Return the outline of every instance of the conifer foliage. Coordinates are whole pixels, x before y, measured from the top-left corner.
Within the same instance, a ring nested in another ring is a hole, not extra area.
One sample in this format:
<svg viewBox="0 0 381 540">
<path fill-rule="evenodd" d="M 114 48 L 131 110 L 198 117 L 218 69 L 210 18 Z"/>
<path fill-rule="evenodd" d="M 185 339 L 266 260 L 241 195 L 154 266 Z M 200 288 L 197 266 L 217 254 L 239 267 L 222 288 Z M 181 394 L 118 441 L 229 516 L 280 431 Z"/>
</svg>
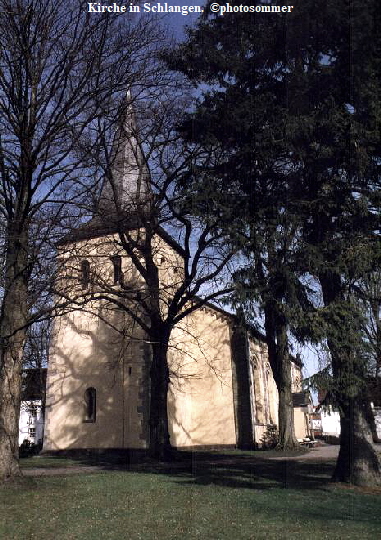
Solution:
<svg viewBox="0 0 381 540">
<path fill-rule="evenodd" d="M 223 16 L 207 13 L 194 30 L 189 31 L 187 41 L 167 59 L 172 68 L 182 71 L 199 87 L 200 96 L 195 111 L 186 117 L 181 128 L 184 137 L 209 149 L 216 156 L 212 167 L 193 169 L 193 190 L 201 190 L 200 178 L 226 194 L 225 205 L 235 205 L 236 221 L 220 225 L 232 229 L 231 240 L 243 249 L 249 263 L 240 276 L 240 295 L 258 302 L 264 315 L 270 360 L 281 396 L 290 384 L 287 370 L 290 329 L 300 339 L 325 340 L 330 351 L 335 399 L 341 413 L 341 450 L 333 478 L 358 484 L 377 484 L 381 482 L 380 465 L 371 443 L 371 419 L 366 386 L 367 364 L 359 344 L 362 330 L 360 303 L 356 299 L 356 286 L 375 263 L 372 256 L 379 241 L 379 183 L 381 117 L 379 103 L 381 63 L 380 13 L 374 0 L 294 1 L 292 13 L 230 13 Z M 280 423 L 290 400 L 287 396 L 281 404 Z M 209 203 L 208 211 L 219 212 L 218 208 Z"/>
</svg>

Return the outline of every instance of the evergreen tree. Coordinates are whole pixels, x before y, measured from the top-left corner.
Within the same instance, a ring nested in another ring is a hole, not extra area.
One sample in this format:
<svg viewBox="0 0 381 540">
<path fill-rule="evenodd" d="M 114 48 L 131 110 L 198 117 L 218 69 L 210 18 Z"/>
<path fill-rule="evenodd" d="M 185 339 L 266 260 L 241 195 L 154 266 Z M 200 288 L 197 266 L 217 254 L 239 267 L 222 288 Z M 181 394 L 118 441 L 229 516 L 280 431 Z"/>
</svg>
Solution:
<svg viewBox="0 0 381 540">
<path fill-rule="evenodd" d="M 231 204 L 237 204 L 237 214 L 246 238 L 246 248 L 257 263 L 263 253 L 269 261 L 287 244 L 287 251 L 261 275 L 261 265 L 253 264 L 248 295 L 266 279 L 267 295 L 260 298 L 265 309 L 274 305 L 283 316 L 281 333 L 274 332 L 276 347 L 285 349 L 287 330 L 291 323 L 300 323 L 300 317 L 289 317 L 307 305 L 308 290 L 301 288 L 300 276 L 313 276 L 320 287 L 324 307 L 315 304 L 320 333 L 316 335 L 317 325 L 304 324 L 304 332 L 327 340 L 331 357 L 336 399 L 342 414 L 341 450 L 334 476 L 336 480 L 363 484 L 380 483 L 380 465 L 370 441 L 370 416 L 366 393 L 366 361 L 357 344 L 362 333 L 361 316 L 350 294 L 351 287 L 364 273 L 363 256 L 370 253 L 370 244 L 378 242 L 378 201 L 380 141 L 380 110 L 377 99 L 380 87 L 380 15 L 374 0 L 324 0 L 316 1 L 293 2 L 293 13 L 233 13 L 223 16 L 206 15 L 195 30 L 189 32 L 188 40 L 170 59 L 170 64 L 185 73 L 196 83 L 208 83 L 194 114 L 190 114 L 182 127 L 185 137 L 214 149 L 216 161 L 211 174 L 227 192 Z M 287 355 L 275 356 L 271 359 L 275 376 L 279 361 L 284 362 Z M 267 326 L 278 313 L 273 311 L 265 317 Z M 268 339 L 270 360 L 272 356 L 270 339 Z"/>
<path fill-rule="evenodd" d="M 190 41 L 170 58 L 170 64 L 186 73 L 195 83 L 204 82 L 209 83 L 209 89 L 200 101 L 195 115 L 190 115 L 181 128 L 185 137 L 202 144 L 215 156 L 214 163 L 205 170 L 204 166 L 194 167 L 192 180 L 199 191 L 205 190 L 205 183 L 214 183 L 214 190 L 226 194 L 223 203 L 220 194 L 215 205 L 210 198 L 204 208 L 197 195 L 196 207 L 202 215 L 219 214 L 222 204 L 235 207 L 236 222 L 220 222 L 221 227 L 229 229 L 232 241 L 241 248 L 248 261 L 246 267 L 236 274 L 238 300 L 247 305 L 256 302 L 263 316 L 270 363 L 279 392 L 279 448 L 294 448 L 297 444 L 294 432 L 291 380 L 291 360 L 289 352 L 290 307 L 300 309 L 300 303 L 306 306 L 307 298 L 295 273 L 297 266 L 296 248 L 300 226 L 299 210 L 291 193 L 297 187 L 285 137 L 284 111 L 288 105 L 278 55 L 281 38 L 285 36 L 284 20 L 274 17 L 263 19 L 254 15 L 238 14 L 231 17 L 210 19 L 201 22 L 198 28 L 190 33 Z"/>
</svg>

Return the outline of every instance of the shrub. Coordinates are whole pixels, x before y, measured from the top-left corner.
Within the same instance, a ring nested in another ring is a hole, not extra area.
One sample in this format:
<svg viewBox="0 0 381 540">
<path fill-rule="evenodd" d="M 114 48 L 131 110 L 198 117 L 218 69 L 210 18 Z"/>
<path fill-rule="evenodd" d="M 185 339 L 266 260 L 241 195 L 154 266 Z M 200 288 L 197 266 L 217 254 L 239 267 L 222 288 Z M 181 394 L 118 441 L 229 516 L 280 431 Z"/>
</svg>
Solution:
<svg viewBox="0 0 381 540">
<path fill-rule="evenodd" d="M 20 458 L 25 457 L 27 457 L 39 454 L 42 449 L 42 441 L 40 440 L 36 443 L 32 443 L 29 439 L 25 439 L 19 447 L 19 454 Z"/>
<path fill-rule="evenodd" d="M 273 424 L 269 424 L 268 423 L 267 428 L 262 437 L 260 441 L 261 443 L 261 448 L 266 449 L 272 449 L 276 447 L 278 443 L 279 439 L 278 431 L 277 429 L 277 425 Z"/>
</svg>

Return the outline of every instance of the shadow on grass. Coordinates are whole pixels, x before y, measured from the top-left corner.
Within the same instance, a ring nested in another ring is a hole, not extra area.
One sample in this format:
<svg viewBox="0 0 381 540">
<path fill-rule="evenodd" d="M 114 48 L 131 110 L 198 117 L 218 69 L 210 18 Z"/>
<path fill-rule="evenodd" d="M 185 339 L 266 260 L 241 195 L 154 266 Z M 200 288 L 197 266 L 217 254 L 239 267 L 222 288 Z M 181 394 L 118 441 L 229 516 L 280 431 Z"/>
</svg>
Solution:
<svg viewBox="0 0 381 540">
<path fill-rule="evenodd" d="M 68 466 L 95 466 L 105 471 L 128 471 L 139 473 L 161 474 L 171 477 L 177 482 L 187 482 L 194 485 L 211 485 L 224 486 L 232 488 L 249 488 L 259 490 L 275 488 L 320 489 L 326 488 L 330 481 L 336 460 L 329 460 L 321 462 L 282 459 L 282 454 L 276 453 L 277 460 L 272 460 L 274 453 L 254 452 L 237 452 L 179 451 L 175 452 L 173 461 L 166 463 L 157 462 L 149 458 L 146 453 L 133 450 L 127 451 L 83 452 L 67 452 L 60 454 L 54 454 L 54 457 L 42 457 L 39 467 L 49 467 L 49 459 L 52 463 L 52 468 L 57 467 L 57 463 L 62 460 L 62 467 Z M 297 458 L 303 457 L 300 453 Z"/>
<path fill-rule="evenodd" d="M 335 458 L 328 458 L 323 461 L 308 459 L 301 453 L 288 460 L 289 455 L 277 452 L 201 451 L 176 451 L 172 463 L 159 463 L 150 459 L 144 452 L 133 451 L 81 452 L 67 452 L 49 457 L 44 455 L 31 459 L 42 466 L 54 470 L 57 466 L 74 468 L 87 475 L 91 466 L 97 466 L 96 470 L 121 472 L 121 474 L 94 474 L 84 477 L 54 476 L 45 482 L 37 478 L 28 478 L 27 490 L 33 498 L 38 494 L 70 502 L 70 489 L 77 501 L 86 500 L 93 512 L 102 512 L 109 499 L 111 508 L 116 501 L 140 500 L 140 504 L 149 517 L 154 507 L 162 523 L 170 516 L 169 524 L 174 515 L 185 531 L 191 530 L 194 525 L 205 527 L 203 538 L 256 538 L 251 527 L 258 527 L 258 538 L 281 538 L 287 527 L 293 529 L 288 538 L 376 538 L 380 527 L 379 497 L 338 488 L 329 482 L 335 465 Z M 239 534 L 229 515 L 243 527 Z M 136 527 L 148 527 L 143 516 Z M 216 536 L 210 536 L 210 527 L 217 531 Z M 161 536 L 152 538 L 167 538 L 167 532 Z M 12 500 L 13 490 L 7 500 Z M 120 515 L 126 511 L 123 505 Z M 340 534 L 335 533 L 340 526 Z"/>
</svg>

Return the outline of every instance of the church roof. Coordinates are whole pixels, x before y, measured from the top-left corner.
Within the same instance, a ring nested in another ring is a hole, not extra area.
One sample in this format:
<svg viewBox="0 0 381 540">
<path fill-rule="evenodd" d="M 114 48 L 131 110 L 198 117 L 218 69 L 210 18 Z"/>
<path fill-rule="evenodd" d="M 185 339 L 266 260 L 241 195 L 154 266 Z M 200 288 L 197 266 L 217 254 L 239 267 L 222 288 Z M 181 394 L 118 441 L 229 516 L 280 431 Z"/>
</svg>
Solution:
<svg viewBox="0 0 381 540">
<path fill-rule="evenodd" d="M 150 174 L 139 137 L 132 102 L 131 92 L 128 91 L 114 139 L 110 159 L 110 176 L 104 180 L 96 210 L 92 218 L 67 234 L 57 244 L 62 245 L 84 240 L 88 240 L 130 231 L 146 227 L 150 219 L 153 197 L 150 182 Z M 177 242 L 161 226 L 154 226 L 155 231 L 162 239 L 182 256 L 186 253 Z"/>
<path fill-rule="evenodd" d="M 100 216 L 96 216 L 87 222 L 83 224 L 64 236 L 56 245 L 63 245 L 84 240 L 88 240 L 130 231 L 146 227 L 145 219 L 143 219 L 136 213 L 132 213 L 118 219 L 113 219 L 109 215 L 106 219 Z M 155 229 L 156 234 L 161 238 L 181 256 L 185 255 L 184 250 L 168 232 L 159 225 Z"/>
<path fill-rule="evenodd" d="M 132 98 L 128 89 L 126 99 L 119 115 L 119 119 L 110 154 L 110 160 L 108 166 L 109 174 L 105 176 L 97 205 L 92 219 L 84 223 L 68 234 L 58 243 L 61 244 L 113 234 L 123 230 L 127 231 L 143 227 L 142 218 L 145 214 L 147 220 L 149 213 L 153 194 L 150 187 L 150 174 L 139 139 L 132 103 Z"/>
<path fill-rule="evenodd" d="M 112 215 L 117 208 L 118 213 L 129 212 L 142 212 L 147 205 L 149 210 L 149 204 L 152 197 L 152 192 L 150 182 L 150 172 L 143 151 L 135 118 L 130 91 L 128 91 L 125 102 L 119 116 L 120 120 L 117 127 L 110 156 L 110 174 L 104 180 L 98 204 L 98 214 L 103 215 Z"/>
<path fill-rule="evenodd" d="M 92 239 L 117 233 L 117 232 L 122 230 L 127 231 L 136 229 L 143 226 L 137 214 L 131 214 L 130 216 L 126 216 L 118 220 L 114 219 L 109 215 L 107 220 L 100 216 L 96 216 L 74 229 L 63 237 L 57 244 L 60 245 L 83 240 Z"/>
</svg>

